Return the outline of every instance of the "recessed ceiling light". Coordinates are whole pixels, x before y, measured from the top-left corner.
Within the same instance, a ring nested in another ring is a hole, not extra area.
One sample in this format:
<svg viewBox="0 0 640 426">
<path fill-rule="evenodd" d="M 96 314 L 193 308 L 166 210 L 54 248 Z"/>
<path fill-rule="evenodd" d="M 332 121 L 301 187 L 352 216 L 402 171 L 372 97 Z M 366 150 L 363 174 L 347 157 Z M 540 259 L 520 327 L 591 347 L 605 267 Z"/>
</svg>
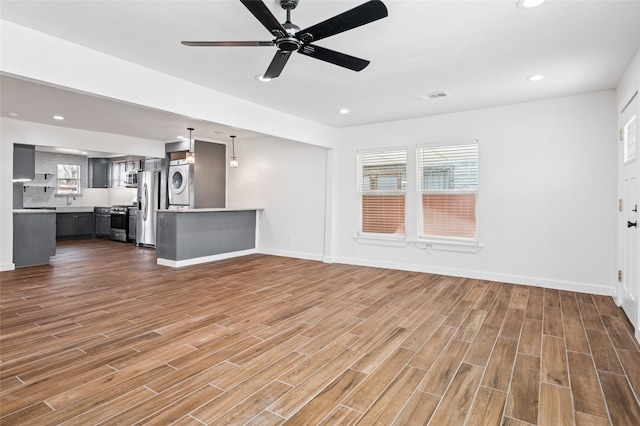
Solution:
<svg viewBox="0 0 640 426">
<path fill-rule="evenodd" d="M 56 120 L 63 120 L 65 119 L 64 116 L 60 115 L 54 115 L 52 118 Z"/>
<path fill-rule="evenodd" d="M 347 114 L 351 111 L 347 108 L 343 108 L 339 110 L 339 113 L 342 114 Z"/>
<path fill-rule="evenodd" d="M 17 113 L 13 112 L 9 112 L 8 115 L 12 117 L 17 117 L 20 115 Z"/>
<path fill-rule="evenodd" d="M 178 135 L 177 138 L 180 139 L 185 139 L 185 137 L 181 135 Z"/>
<path fill-rule="evenodd" d="M 271 81 L 271 78 L 266 78 L 261 74 L 255 76 L 255 79 L 262 82 L 267 82 Z"/>
<path fill-rule="evenodd" d="M 517 7 L 521 9 L 529 9 L 537 7 L 544 3 L 545 0 L 518 0 L 517 3 Z"/>
<path fill-rule="evenodd" d="M 526 77 L 526 80 L 534 82 L 537 81 L 544 79 L 544 75 L 540 74 L 534 74 L 536 75 L 531 75 Z"/>
</svg>

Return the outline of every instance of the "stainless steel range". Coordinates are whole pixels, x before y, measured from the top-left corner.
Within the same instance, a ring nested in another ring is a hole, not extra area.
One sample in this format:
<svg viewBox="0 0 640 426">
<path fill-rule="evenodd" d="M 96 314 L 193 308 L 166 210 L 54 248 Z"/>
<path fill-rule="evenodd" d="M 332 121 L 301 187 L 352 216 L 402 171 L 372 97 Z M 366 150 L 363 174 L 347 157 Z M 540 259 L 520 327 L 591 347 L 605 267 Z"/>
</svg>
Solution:
<svg viewBox="0 0 640 426">
<path fill-rule="evenodd" d="M 110 236 L 112 240 L 127 242 L 128 221 L 128 206 L 112 206 L 111 211 L 111 231 Z"/>
</svg>

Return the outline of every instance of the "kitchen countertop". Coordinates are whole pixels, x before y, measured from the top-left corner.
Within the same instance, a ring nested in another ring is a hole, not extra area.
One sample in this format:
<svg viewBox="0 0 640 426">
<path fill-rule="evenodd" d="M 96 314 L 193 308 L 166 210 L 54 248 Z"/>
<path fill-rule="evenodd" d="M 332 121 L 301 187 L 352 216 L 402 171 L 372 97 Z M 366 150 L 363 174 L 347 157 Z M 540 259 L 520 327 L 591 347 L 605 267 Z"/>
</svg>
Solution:
<svg viewBox="0 0 640 426">
<path fill-rule="evenodd" d="M 14 209 L 13 212 L 15 214 L 35 214 L 52 213 L 56 213 L 56 211 L 54 208 L 48 209 L 43 209 L 37 208 L 39 209 Z"/>
<path fill-rule="evenodd" d="M 15 213 L 45 213 L 49 212 L 62 213 L 73 213 L 94 212 L 95 206 L 75 205 L 77 206 L 72 205 L 68 206 L 48 207 L 37 207 L 17 209 L 12 210 Z"/>
<path fill-rule="evenodd" d="M 263 210 L 263 208 L 195 208 L 191 209 L 163 209 L 157 210 L 157 212 L 168 213 L 193 213 L 214 212 L 222 212 L 245 211 L 254 211 Z"/>
</svg>

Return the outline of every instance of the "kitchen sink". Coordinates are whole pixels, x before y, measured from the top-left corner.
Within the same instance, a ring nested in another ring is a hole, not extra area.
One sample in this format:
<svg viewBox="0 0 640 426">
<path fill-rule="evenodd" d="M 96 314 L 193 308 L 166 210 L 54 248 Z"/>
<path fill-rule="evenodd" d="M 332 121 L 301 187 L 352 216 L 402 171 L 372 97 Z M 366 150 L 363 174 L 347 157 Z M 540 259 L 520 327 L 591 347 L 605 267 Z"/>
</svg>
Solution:
<svg viewBox="0 0 640 426">
<path fill-rule="evenodd" d="M 76 213 L 83 212 L 93 212 L 95 207 L 91 206 L 77 206 L 71 205 L 69 206 L 59 206 L 55 208 L 57 212 L 63 213 L 67 212 L 71 213 L 78 212 Z"/>
</svg>

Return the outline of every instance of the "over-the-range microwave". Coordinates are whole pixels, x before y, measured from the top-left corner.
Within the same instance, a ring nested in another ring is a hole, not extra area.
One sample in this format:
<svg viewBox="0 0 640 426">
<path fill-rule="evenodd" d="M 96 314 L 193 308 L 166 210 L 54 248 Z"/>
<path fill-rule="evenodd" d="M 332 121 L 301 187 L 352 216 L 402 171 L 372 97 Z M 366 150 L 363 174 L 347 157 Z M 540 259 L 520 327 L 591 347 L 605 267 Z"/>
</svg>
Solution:
<svg viewBox="0 0 640 426">
<path fill-rule="evenodd" d="M 127 171 L 125 175 L 125 181 L 124 183 L 126 187 L 137 187 L 137 183 L 138 171 L 136 170 L 134 171 Z"/>
</svg>

